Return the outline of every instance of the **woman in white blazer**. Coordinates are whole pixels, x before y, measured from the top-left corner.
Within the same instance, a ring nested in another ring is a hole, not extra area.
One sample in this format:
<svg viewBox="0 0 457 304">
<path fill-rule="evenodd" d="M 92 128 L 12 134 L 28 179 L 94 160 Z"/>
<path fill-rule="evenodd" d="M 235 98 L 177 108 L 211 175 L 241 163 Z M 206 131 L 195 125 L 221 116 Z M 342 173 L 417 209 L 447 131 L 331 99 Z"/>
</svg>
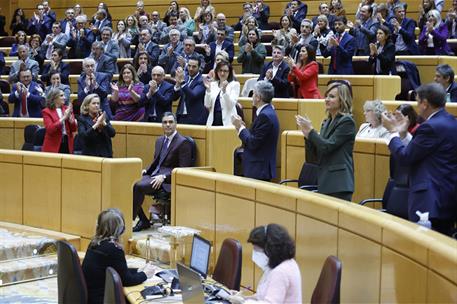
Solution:
<svg viewBox="0 0 457 304">
<path fill-rule="evenodd" d="M 232 115 L 236 114 L 236 105 L 240 92 L 240 83 L 234 79 L 233 69 L 229 62 L 221 61 L 216 65 L 215 72 L 215 78 L 212 82 L 210 77 L 205 78 L 204 83 L 206 88 L 206 92 L 204 100 L 204 104 L 209 113 L 206 125 L 209 126 L 232 126 L 231 119 Z"/>
</svg>

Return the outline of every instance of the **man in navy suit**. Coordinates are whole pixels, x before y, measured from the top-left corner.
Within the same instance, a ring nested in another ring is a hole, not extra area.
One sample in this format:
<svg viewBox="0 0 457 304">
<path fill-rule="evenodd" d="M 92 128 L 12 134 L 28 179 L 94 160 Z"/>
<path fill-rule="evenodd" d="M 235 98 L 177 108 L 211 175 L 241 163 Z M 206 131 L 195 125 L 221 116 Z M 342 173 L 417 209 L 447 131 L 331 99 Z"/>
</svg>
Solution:
<svg viewBox="0 0 457 304">
<path fill-rule="evenodd" d="M 216 56 L 219 51 L 223 50 L 227 52 L 229 56 L 229 60 L 230 64 L 233 60 L 234 54 L 234 43 L 226 38 L 227 33 L 225 29 L 218 29 L 217 32 L 216 41 L 211 42 L 206 48 L 205 50 L 207 58 L 207 64 L 205 69 L 205 73 L 206 73 L 215 68 L 215 60 Z"/>
<path fill-rule="evenodd" d="M 321 51 L 322 55 L 326 58 L 331 56 L 331 60 L 329 67 L 328 74 L 349 75 L 353 74 L 352 59 L 355 52 L 356 47 L 356 43 L 354 37 L 349 34 L 350 33 L 345 32 L 347 21 L 346 17 L 342 16 L 338 16 L 335 20 L 335 29 L 336 33 L 335 37 L 331 37 L 328 42 L 328 46 L 321 45 Z"/>
<path fill-rule="evenodd" d="M 446 102 L 457 102 L 457 85 L 454 80 L 455 74 L 452 68 L 447 64 L 441 64 L 436 67 L 436 71 L 434 79 L 437 83 L 441 84 L 441 85 L 446 91 Z"/>
<path fill-rule="evenodd" d="M 186 77 L 183 69 L 179 67 L 176 71 L 176 84 L 174 88 L 174 93 L 173 100 L 180 98 L 177 110 L 177 115 L 178 123 L 183 124 L 205 125 L 207 121 L 208 112 L 204 105 L 204 98 L 206 90 L 201 74 L 199 71 L 200 67 L 200 63 L 197 57 L 193 57 L 188 60 L 187 69 L 188 74 Z"/>
<path fill-rule="evenodd" d="M 98 72 L 95 71 L 95 59 L 88 57 L 83 60 L 83 72 L 78 80 L 78 100 L 83 100 L 88 95 L 93 93 L 97 94 L 100 98 L 101 108 L 106 114 L 109 120 L 113 119 L 110 107 L 107 98 L 108 95 L 111 91 L 110 85 L 111 75 L 109 74 Z"/>
<path fill-rule="evenodd" d="M 264 80 L 268 81 L 273 84 L 274 88 L 274 98 L 289 98 L 289 89 L 288 74 L 290 70 L 288 64 L 284 62 L 284 47 L 277 45 L 273 47 L 272 54 L 272 61 L 265 64 L 261 74 L 258 80 Z"/>
<path fill-rule="evenodd" d="M 43 5 L 42 4 L 38 4 L 37 6 L 37 10 L 34 14 L 34 15 L 31 19 L 28 26 L 28 34 L 32 35 L 35 34 L 39 34 L 43 42 L 47 34 L 51 33 L 51 29 L 53 22 L 53 21 L 49 16 L 44 13 L 45 10 Z"/>
<path fill-rule="evenodd" d="M 85 28 L 85 23 L 86 25 L 87 20 L 86 16 L 76 16 L 76 24 L 75 28 L 71 31 L 71 39 L 69 40 L 67 45 L 70 47 L 69 55 L 68 57 L 72 59 L 82 59 L 87 57 L 90 55 L 92 43 L 95 41 L 95 37 L 93 33 L 89 29 Z"/>
<path fill-rule="evenodd" d="M 394 10 L 395 18 L 391 18 L 391 23 L 394 29 L 392 37 L 393 42 L 395 45 L 396 55 L 419 55 L 419 50 L 417 45 L 415 41 L 416 37 L 415 33 L 416 23 L 415 21 L 406 17 L 406 9 L 404 3 L 398 3 L 394 6 Z"/>
<path fill-rule="evenodd" d="M 201 63 L 200 68 L 200 72 L 204 71 L 206 64 L 206 60 L 209 58 L 206 58 L 201 54 L 195 51 L 195 46 L 196 48 L 195 40 L 191 37 L 187 37 L 189 38 L 184 39 L 183 44 L 184 45 L 183 52 L 178 56 L 177 57 L 175 62 L 170 72 L 173 76 L 178 67 L 180 66 L 181 67 L 186 71 L 189 58 L 196 57 L 198 58 Z"/>
<path fill-rule="evenodd" d="M 136 56 L 140 51 L 144 51 L 147 52 L 151 59 L 151 65 L 153 66 L 157 65 L 159 58 L 160 53 L 160 49 L 158 45 L 153 41 L 152 40 L 152 33 L 151 29 L 143 29 L 140 33 L 140 42 L 136 50 Z"/>
<path fill-rule="evenodd" d="M 181 167 L 188 167 L 192 166 L 192 147 L 189 141 L 183 136 L 176 131 L 177 124 L 175 115 L 170 112 L 165 112 L 161 121 L 164 132 L 163 136 L 158 137 L 155 143 L 154 159 L 149 168 L 143 171 L 143 175 L 141 180 L 135 183 L 133 190 L 133 220 L 139 215 L 139 221 L 133 229 L 134 233 L 150 227 L 149 222 L 141 207 L 145 194 L 155 194 L 161 191 L 171 192 L 171 173 L 174 168 Z"/>
<path fill-rule="evenodd" d="M 106 10 L 102 9 L 100 9 L 96 12 L 95 23 L 91 26 L 91 30 L 95 36 L 97 40 L 100 38 L 101 30 L 106 26 L 112 28 L 112 22 L 107 18 L 108 16 Z"/>
<path fill-rule="evenodd" d="M 65 13 L 66 17 L 66 18 L 60 21 L 62 32 L 67 36 L 67 40 L 71 39 L 71 33 L 74 28 L 76 24 L 74 8 L 68 8 Z"/>
<path fill-rule="evenodd" d="M 279 133 L 279 124 L 277 115 L 271 104 L 274 94 L 274 89 L 272 84 L 266 81 L 258 81 L 254 88 L 253 106 L 257 107 L 257 116 L 252 124 L 250 129 L 246 128 L 240 116 L 236 115 L 232 116 L 232 122 L 235 127 L 244 146 L 243 163 L 243 176 L 266 181 L 269 181 L 276 176 L 276 152 Z"/>
<path fill-rule="evenodd" d="M 253 15 L 257 20 L 260 29 L 263 30 L 270 30 L 269 26 L 268 21 L 270 14 L 270 7 L 264 3 L 264 0 L 255 0 L 255 5 L 253 9 Z"/>
<path fill-rule="evenodd" d="M 347 25 L 350 29 L 349 33 L 356 39 L 356 56 L 366 56 L 370 55 L 370 50 L 369 43 L 376 43 L 376 35 L 379 24 L 376 19 L 373 19 L 373 7 L 370 5 L 363 5 L 359 10 L 359 19 L 355 20 L 354 24 L 350 23 Z"/>
<path fill-rule="evenodd" d="M 164 112 L 171 112 L 172 108 L 172 104 L 174 92 L 172 84 L 164 80 L 165 74 L 164 69 L 160 66 L 155 66 L 152 70 L 151 74 L 152 78 L 148 85 L 146 85 L 142 94 L 139 102 L 140 106 L 145 106 L 145 110 L 144 119 L 145 122 L 161 122 Z"/>
<path fill-rule="evenodd" d="M 112 77 L 116 70 L 116 64 L 114 60 L 110 57 L 105 54 L 104 53 L 104 47 L 103 42 L 99 41 L 95 41 L 92 45 L 92 52 L 90 56 L 91 57 L 95 60 L 96 64 L 96 72 L 100 72 L 110 74 L 111 76 Z"/>
<path fill-rule="evenodd" d="M 285 11 L 285 15 L 287 15 L 291 18 L 292 22 L 292 25 L 299 33 L 302 20 L 306 18 L 307 14 L 307 4 L 304 3 L 299 0 L 292 0 L 286 7 Z"/>
<path fill-rule="evenodd" d="M 14 103 L 14 108 L 13 117 L 42 117 L 41 111 L 45 104 L 45 100 L 43 91 L 41 87 L 36 82 L 32 81 L 32 74 L 29 68 L 19 71 L 19 82 L 13 85 L 12 91 L 9 96 L 8 101 L 10 103 Z"/>
<path fill-rule="evenodd" d="M 397 121 L 387 113 L 383 113 L 383 125 L 391 132 L 391 136 L 387 140 L 392 155 L 402 164 L 410 166 L 410 187 L 408 201 L 408 219 L 415 222 L 419 219 L 415 211 L 428 212 L 433 229 L 442 233 L 450 235 L 457 217 L 457 131 L 457 120 L 444 109 L 446 92 L 440 84 L 430 83 L 416 89 L 418 112 L 425 121 L 417 129 L 413 136 L 407 132 L 409 121 L 404 118 Z"/>
<path fill-rule="evenodd" d="M 183 44 L 180 40 L 180 32 L 176 29 L 172 29 L 169 33 L 170 42 L 165 45 L 164 46 L 159 57 L 158 64 L 164 68 L 166 74 L 170 74 L 172 69 L 175 64 L 177 60 L 178 56 L 180 56 L 183 51 Z"/>
</svg>

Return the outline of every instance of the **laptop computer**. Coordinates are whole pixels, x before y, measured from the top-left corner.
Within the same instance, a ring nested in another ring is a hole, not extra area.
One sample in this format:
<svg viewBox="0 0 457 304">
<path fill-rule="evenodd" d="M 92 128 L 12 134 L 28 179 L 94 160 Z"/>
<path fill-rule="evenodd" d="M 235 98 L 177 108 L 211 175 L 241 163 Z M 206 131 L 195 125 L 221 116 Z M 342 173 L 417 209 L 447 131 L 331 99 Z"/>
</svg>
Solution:
<svg viewBox="0 0 457 304">
<path fill-rule="evenodd" d="M 193 270 L 200 274 L 204 278 L 206 278 L 208 272 L 209 262 L 211 250 L 211 243 L 207 240 L 196 234 L 194 234 L 192 245 L 192 249 L 190 259 L 190 263 L 189 267 Z"/>
<path fill-rule="evenodd" d="M 179 276 L 179 280 L 182 296 L 182 300 L 184 304 L 192 304 L 199 303 L 197 304 L 205 303 L 205 296 L 203 291 L 202 282 L 200 274 L 182 264 L 178 263 L 177 268 Z"/>
</svg>

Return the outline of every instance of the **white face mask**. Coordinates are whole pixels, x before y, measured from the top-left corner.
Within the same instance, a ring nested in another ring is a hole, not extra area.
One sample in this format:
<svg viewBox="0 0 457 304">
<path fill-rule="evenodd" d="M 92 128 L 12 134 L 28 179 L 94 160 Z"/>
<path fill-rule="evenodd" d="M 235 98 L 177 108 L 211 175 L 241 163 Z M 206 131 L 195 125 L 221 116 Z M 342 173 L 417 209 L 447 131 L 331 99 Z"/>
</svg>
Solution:
<svg viewBox="0 0 457 304">
<path fill-rule="evenodd" d="M 252 250 L 252 261 L 260 268 L 264 271 L 265 271 L 268 269 L 268 265 L 269 259 L 263 251 Z"/>
</svg>

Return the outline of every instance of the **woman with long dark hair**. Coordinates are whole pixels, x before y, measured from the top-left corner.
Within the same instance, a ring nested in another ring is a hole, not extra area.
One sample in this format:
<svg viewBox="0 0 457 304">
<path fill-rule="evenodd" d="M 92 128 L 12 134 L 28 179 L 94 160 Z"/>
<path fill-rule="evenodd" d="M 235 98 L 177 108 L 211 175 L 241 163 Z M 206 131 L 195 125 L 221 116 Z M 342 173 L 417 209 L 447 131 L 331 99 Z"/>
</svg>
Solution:
<svg viewBox="0 0 457 304">
<path fill-rule="evenodd" d="M 286 61 L 290 68 L 288 79 L 291 83 L 294 83 L 297 88 L 297 96 L 300 98 L 306 98 L 317 99 L 321 98 L 317 83 L 318 79 L 319 67 L 316 61 L 316 53 L 314 47 L 311 45 L 301 47 L 296 65 L 291 57 L 287 57 Z"/>
<path fill-rule="evenodd" d="M 9 56 L 18 56 L 18 47 L 21 45 L 28 45 L 27 40 L 27 36 L 25 32 L 21 30 L 22 31 L 18 31 L 15 35 L 15 43 L 12 44 Z"/>
<path fill-rule="evenodd" d="M 207 121 L 207 126 L 232 126 L 231 116 L 237 114 L 236 109 L 237 98 L 239 97 L 240 89 L 240 83 L 234 79 L 233 67 L 227 61 L 220 61 L 216 66 L 214 74 L 215 80 L 211 81 L 208 77 L 204 78 L 204 84 L 206 88 L 206 92 L 204 100 L 205 107 L 207 108 L 209 113 Z"/>
<path fill-rule="evenodd" d="M 140 269 L 134 269 L 128 268 L 123 247 L 121 243 L 121 237 L 125 230 L 125 221 L 123 215 L 119 209 L 115 208 L 109 208 L 100 213 L 97 220 L 95 236 L 91 240 L 82 264 L 82 269 L 85 277 L 88 293 L 88 303 L 94 304 L 103 303 L 105 285 L 106 267 L 113 267 L 119 275 L 121 279 L 123 286 L 132 286 L 137 285 L 152 277 L 156 273 L 156 268 L 150 264 L 146 264 L 144 268 Z"/>
<path fill-rule="evenodd" d="M 270 42 L 272 46 L 278 45 L 283 46 L 285 50 L 289 48 L 291 46 L 292 42 L 292 35 L 297 35 L 297 31 L 293 27 L 292 22 L 290 16 L 286 15 L 282 15 L 284 16 L 281 16 L 279 22 L 280 26 L 280 30 L 272 30 L 274 39 Z"/>
<path fill-rule="evenodd" d="M 391 75 L 396 73 L 395 68 L 395 46 L 391 40 L 391 34 L 390 29 L 386 26 L 380 25 L 377 31 L 376 37 L 377 41 L 377 44 L 370 43 L 370 52 L 369 63 L 371 63 L 373 67 L 373 73 L 376 75 Z"/>
<path fill-rule="evenodd" d="M 10 28 L 12 32 L 12 35 L 16 35 L 17 32 L 22 31 L 27 32 L 28 28 L 28 21 L 22 8 L 17 8 L 14 12 L 11 21 Z"/>
</svg>

